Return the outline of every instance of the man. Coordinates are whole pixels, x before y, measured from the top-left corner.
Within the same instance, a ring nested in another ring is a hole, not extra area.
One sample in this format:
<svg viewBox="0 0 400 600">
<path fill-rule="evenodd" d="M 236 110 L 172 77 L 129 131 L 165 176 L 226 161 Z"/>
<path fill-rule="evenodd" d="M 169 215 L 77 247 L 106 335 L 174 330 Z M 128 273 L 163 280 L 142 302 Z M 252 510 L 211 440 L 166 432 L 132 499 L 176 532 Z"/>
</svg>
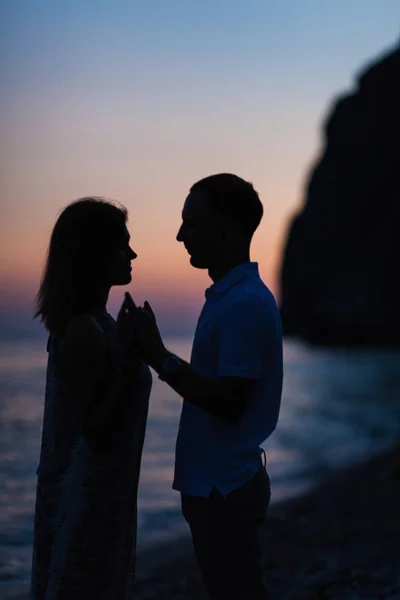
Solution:
<svg viewBox="0 0 400 600">
<path fill-rule="evenodd" d="M 183 514 L 190 527 L 198 563 L 210 596 L 214 600 L 266 599 L 267 594 L 263 568 L 260 529 L 266 518 L 270 494 L 270 486 L 260 446 L 276 427 L 280 406 L 282 386 L 282 338 L 279 313 L 272 294 L 260 279 L 257 263 L 250 262 L 250 246 L 252 237 L 262 218 L 263 208 L 258 195 L 251 184 L 232 174 L 218 174 L 204 179 L 193 185 L 183 207 L 182 222 L 176 239 L 184 244 L 193 267 L 207 270 L 214 284 L 206 290 L 206 301 L 199 319 L 194 339 L 190 365 L 166 349 L 156 326 L 154 316 L 148 303 L 139 311 L 134 311 L 134 320 L 142 356 L 184 400 L 176 447 L 175 474 L 173 488 L 181 492 Z"/>
</svg>

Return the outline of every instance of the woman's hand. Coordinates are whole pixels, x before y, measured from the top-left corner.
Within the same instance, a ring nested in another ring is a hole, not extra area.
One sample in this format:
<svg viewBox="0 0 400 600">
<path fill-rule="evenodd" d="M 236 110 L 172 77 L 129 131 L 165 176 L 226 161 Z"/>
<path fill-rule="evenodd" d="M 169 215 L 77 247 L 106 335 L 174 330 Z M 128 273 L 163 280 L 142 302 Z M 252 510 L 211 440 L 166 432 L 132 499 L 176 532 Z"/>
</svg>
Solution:
<svg viewBox="0 0 400 600">
<path fill-rule="evenodd" d="M 125 293 L 125 297 L 117 316 L 117 333 L 123 348 L 124 360 L 123 368 L 131 369 L 135 370 L 138 366 L 140 358 L 140 353 L 134 330 L 135 329 L 134 320 L 132 317 L 134 311 L 139 311 L 129 293 Z"/>
</svg>

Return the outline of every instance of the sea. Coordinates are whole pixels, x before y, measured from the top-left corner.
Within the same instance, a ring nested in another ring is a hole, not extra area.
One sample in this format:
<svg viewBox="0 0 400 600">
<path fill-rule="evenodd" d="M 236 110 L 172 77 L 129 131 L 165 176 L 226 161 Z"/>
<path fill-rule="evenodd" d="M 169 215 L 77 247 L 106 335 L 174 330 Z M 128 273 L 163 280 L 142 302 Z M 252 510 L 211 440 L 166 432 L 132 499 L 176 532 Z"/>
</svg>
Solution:
<svg viewBox="0 0 400 600">
<path fill-rule="evenodd" d="M 264 444 L 272 487 L 272 503 L 295 497 L 317 485 L 330 471 L 364 459 L 388 448 L 400 437 L 400 352 L 386 349 L 315 348 L 296 341 L 284 341 L 284 386 L 279 423 L 275 431 Z M 12 591 L 26 587 L 30 574 L 36 475 L 40 445 L 47 355 L 43 340 L 0 341 L 0 598 L 12 597 Z M 171 488 L 173 475 L 175 443 L 182 400 L 154 374 L 147 431 L 143 455 L 139 494 L 139 512 L 138 553 L 144 553 L 187 532 L 187 527 L 180 512 L 180 495 Z M 169 339 L 165 345 L 184 358 L 189 359 L 191 339 Z"/>
</svg>

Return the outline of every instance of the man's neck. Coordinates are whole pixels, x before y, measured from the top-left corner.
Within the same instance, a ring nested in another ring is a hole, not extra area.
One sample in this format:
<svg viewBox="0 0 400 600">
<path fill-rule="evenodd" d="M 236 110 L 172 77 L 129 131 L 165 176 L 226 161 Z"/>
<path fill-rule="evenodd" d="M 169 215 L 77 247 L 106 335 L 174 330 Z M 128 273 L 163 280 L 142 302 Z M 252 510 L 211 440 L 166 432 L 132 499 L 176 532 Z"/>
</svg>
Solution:
<svg viewBox="0 0 400 600">
<path fill-rule="evenodd" d="M 250 258 L 249 254 L 245 254 L 240 257 L 238 257 L 234 260 L 230 261 L 210 269 L 208 271 L 209 276 L 212 280 L 215 283 L 223 278 L 229 272 L 235 267 L 242 264 L 250 262 Z"/>
</svg>

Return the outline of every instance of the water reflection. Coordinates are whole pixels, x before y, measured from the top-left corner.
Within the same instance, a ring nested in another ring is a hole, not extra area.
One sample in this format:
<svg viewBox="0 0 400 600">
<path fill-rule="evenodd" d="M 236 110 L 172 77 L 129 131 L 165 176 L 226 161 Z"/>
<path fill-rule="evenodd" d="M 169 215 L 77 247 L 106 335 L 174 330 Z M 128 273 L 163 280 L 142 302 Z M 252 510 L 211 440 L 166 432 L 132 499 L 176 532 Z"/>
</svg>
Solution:
<svg viewBox="0 0 400 600">
<path fill-rule="evenodd" d="M 400 353 L 381 350 L 362 350 L 318 349 L 291 342 L 285 345 L 285 376 L 281 415 L 277 430 L 265 445 L 273 489 L 273 502 L 298 494 L 320 480 L 331 469 L 365 457 L 391 445 L 400 433 Z M 29 575 L 33 509 L 35 489 L 35 474 L 39 453 L 44 391 L 45 359 L 44 344 L 31 343 L 0 346 L 0 578 L 28 579 Z M 143 458 L 139 497 L 139 552 L 148 545 L 184 531 L 186 527 L 181 516 L 179 495 L 171 489 L 175 443 L 182 400 L 167 386 L 155 377 Z M 169 348 L 188 359 L 190 354 L 190 340 L 170 340 Z"/>
</svg>

